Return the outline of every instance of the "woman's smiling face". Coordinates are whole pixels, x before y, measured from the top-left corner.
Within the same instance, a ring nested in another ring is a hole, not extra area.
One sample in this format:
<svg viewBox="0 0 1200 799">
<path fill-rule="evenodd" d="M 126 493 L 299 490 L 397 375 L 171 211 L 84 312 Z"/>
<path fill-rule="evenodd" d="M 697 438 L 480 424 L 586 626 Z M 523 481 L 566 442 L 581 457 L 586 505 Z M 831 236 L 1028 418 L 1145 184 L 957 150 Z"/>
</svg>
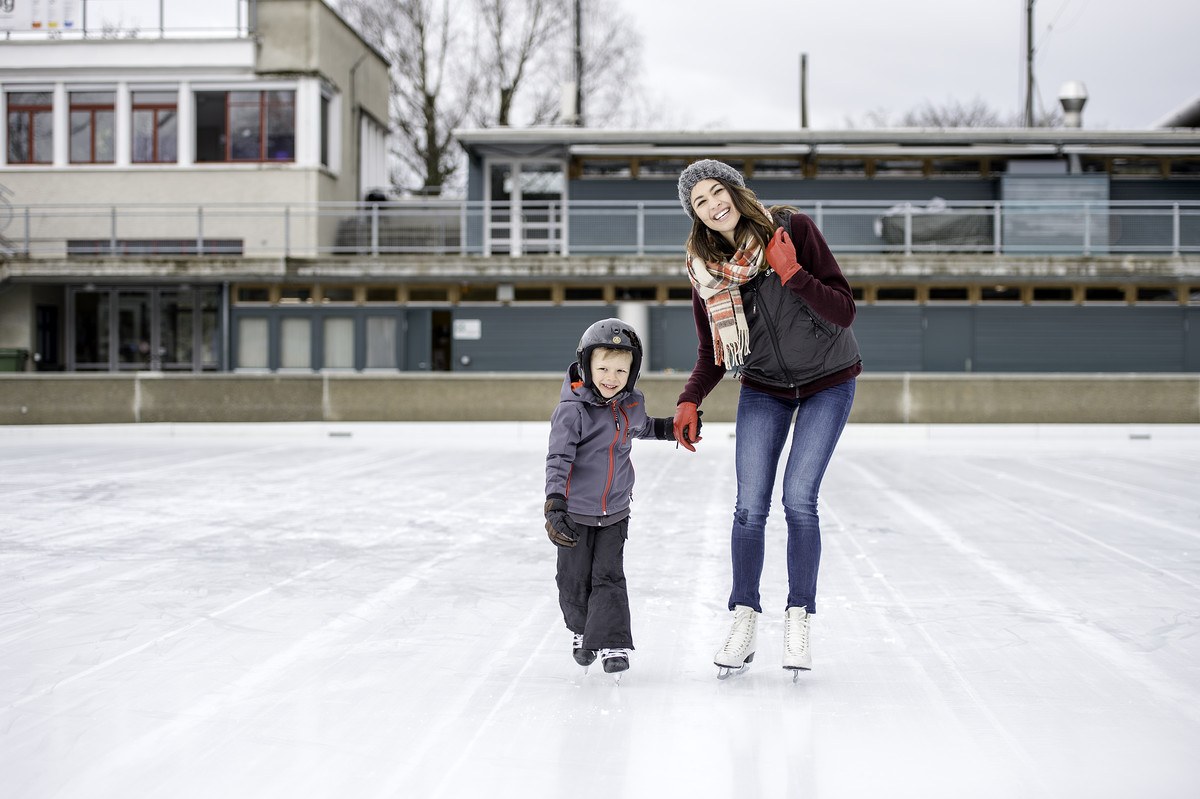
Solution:
<svg viewBox="0 0 1200 799">
<path fill-rule="evenodd" d="M 720 181 L 710 178 L 701 181 L 693 187 L 690 200 L 693 211 L 698 219 L 710 229 L 720 234 L 734 244 L 733 234 L 741 216 L 734 204 L 731 194 Z"/>
</svg>

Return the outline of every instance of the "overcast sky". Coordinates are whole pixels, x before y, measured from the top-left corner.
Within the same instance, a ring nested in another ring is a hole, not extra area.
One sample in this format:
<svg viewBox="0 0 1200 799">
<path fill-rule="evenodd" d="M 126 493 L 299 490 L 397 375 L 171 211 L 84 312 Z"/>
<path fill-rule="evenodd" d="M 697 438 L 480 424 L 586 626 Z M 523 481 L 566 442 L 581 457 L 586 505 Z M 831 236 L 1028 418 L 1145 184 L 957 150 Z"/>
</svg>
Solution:
<svg viewBox="0 0 1200 799">
<path fill-rule="evenodd" d="M 815 128 L 862 126 L 867 114 L 880 111 L 893 119 L 924 104 L 970 103 L 977 98 L 1007 118 L 1023 109 L 1025 0 L 601 0 L 622 5 L 641 34 L 644 70 L 640 81 L 654 111 L 647 121 L 655 127 L 755 129 L 785 129 L 799 126 L 799 54 L 807 53 L 809 126 Z M 1147 128 L 1200 96 L 1200 0 L 1035 0 L 1036 104 L 1049 111 L 1057 108 L 1058 91 L 1065 81 L 1083 81 L 1090 96 L 1084 111 L 1084 127 L 1106 129 Z M 89 0 L 91 19 L 114 18 L 155 28 L 160 5 L 154 0 Z M 204 3 L 165 0 L 165 15 L 174 26 L 204 24 L 193 20 L 231 15 L 237 0 L 209 0 Z M 470 0 L 450 0 L 469 7 Z"/>
<path fill-rule="evenodd" d="M 841 128 L 875 110 L 896 116 L 924 104 L 979 99 L 1006 116 L 1023 109 L 1025 0 L 685 0 L 678 2 L 615 0 L 625 7 L 643 36 L 646 90 L 664 106 L 672 122 L 679 126 L 748 129 L 778 129 L 799 126 L 799 53 L 807 53 L 809 126 L 813 128 Z M 1084 127 L 1108 129 L 1147 128 L 1200 95 L 1200 2 L 1193 0 L 1037 0 L 1034 7 L 1035 74 L 1041 106 L 1056 109 L 1059 89 L 1068 80 L 1084 81 L 1090 97 L 1084 110 Z"/>
</svg>

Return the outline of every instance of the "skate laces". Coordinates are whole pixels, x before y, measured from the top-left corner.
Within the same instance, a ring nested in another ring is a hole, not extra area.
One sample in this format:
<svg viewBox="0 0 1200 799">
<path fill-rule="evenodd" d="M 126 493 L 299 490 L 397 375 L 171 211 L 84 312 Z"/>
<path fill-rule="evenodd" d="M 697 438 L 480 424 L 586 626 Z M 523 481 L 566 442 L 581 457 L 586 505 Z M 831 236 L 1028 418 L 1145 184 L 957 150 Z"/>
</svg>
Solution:
<svg viewBox="0 0 1200 799">
<path fill-rule="evenodd" d="M 573 634 L 573 649 L 583 649 L 583 634 Z"/>
<path fill-rule="evenodd" d="M 618 657 L 628 658 L 629 650 L 622 648 L 615 648 L 613 649 L 601 649 L 599 654 L 602 660 L 606 660 Z"/>
<path fill-rule="evenodd" d="M 789 652 L 796 654 L 803 654 L 808 650 L 809 636 L 809 615 L 806 610 L 802 609 L 800 614 L 787 614 L 785 626 L 785 649 Z"/>
<path fill-rule="evenodd" d="M 727 652 L 740 652 L 748 647 L 752 637 L 755 620 L 753 609 L 746 609 L 737 611 L 723 650 Z"/>
</svg>

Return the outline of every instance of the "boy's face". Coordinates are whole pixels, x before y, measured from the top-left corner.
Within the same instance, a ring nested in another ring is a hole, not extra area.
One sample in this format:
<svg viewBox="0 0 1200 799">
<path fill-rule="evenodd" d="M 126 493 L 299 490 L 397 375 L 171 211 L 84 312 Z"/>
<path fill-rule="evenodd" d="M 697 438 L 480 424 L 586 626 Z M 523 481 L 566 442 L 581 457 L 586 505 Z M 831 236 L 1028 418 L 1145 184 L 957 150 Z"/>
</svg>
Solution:
<svg viewBox="0 0 1200 799">
<path fill-rule="evenodd" d="M 623 390 L 627 383 L 632 362 L 632 353 L 625 351 L 609 351 L 597 350 L 592 352 L 591 361 L 591 380 L 597 392 L 605 399 L 610 399 Z"/>
</svg>

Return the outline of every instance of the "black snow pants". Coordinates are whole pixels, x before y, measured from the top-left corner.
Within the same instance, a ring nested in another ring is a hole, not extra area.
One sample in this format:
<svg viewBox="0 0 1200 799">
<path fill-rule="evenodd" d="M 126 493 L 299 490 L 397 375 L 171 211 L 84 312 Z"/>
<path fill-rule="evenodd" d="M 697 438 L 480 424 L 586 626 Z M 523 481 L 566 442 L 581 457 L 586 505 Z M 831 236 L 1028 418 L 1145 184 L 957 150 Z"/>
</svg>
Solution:
<svg viewBox="0 0 1200 799">
<path fill-rule="evenodd" d="M 558 548 L 557 573 L 560 605 L 566 626 L 574 633 L 583 635 L 583 648 L 593 650 L 608 648 L 633 648 L 628 594 L 623 567 L 623 550 L 627 536 L 629 518 L 604 527 L 580 526 L 578 542 L 574 548 Z"/>
</svg>

